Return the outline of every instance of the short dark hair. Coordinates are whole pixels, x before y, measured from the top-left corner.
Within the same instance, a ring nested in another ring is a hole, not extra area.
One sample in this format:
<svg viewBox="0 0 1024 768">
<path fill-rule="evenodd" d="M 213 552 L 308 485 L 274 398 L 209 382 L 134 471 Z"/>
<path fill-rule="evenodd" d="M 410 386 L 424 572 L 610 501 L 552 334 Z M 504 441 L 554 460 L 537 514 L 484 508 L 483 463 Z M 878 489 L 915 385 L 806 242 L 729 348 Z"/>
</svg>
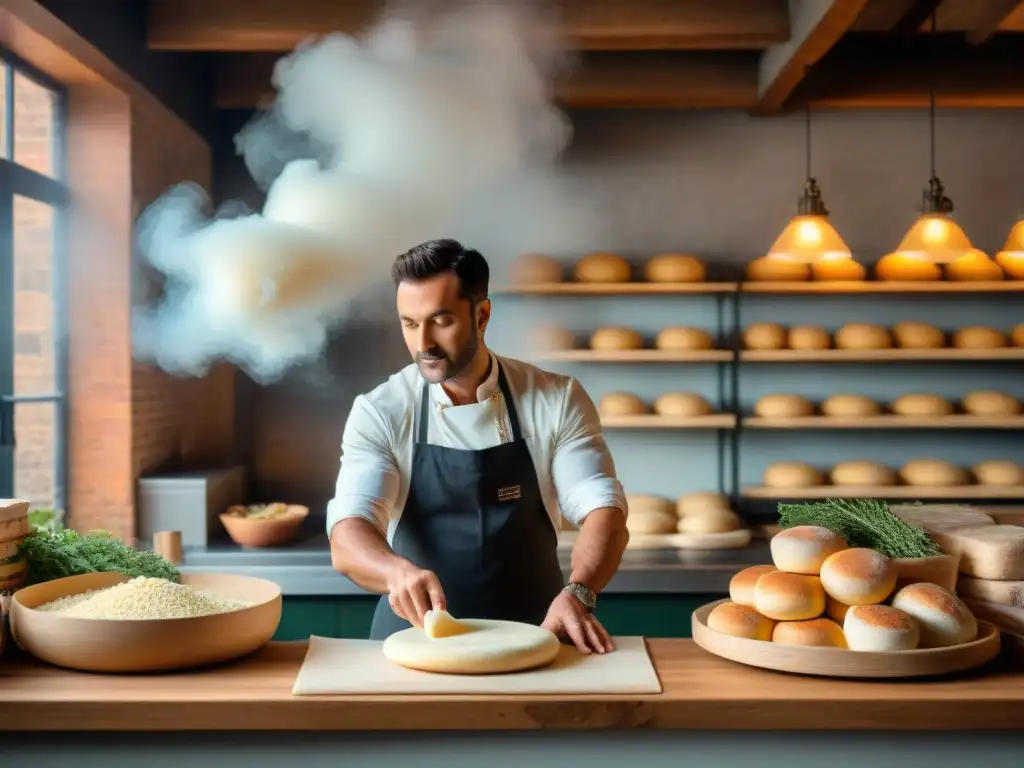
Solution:
<svg viewBox="0 0 1024 768">
<path fill-rule="evenodd" d="M 461 296 L 473 303 L 487 298 L 489 285 L 489 267 L 483 255 L 476 250 L 466 248 L 455 239 L 436 239 L 419 244 L 397 257 L 392 268 L 392 277 L 396 285 L 402 282 L 424 280 L 448 272 L 454 273 L 459 279 Z"/>
</svg>

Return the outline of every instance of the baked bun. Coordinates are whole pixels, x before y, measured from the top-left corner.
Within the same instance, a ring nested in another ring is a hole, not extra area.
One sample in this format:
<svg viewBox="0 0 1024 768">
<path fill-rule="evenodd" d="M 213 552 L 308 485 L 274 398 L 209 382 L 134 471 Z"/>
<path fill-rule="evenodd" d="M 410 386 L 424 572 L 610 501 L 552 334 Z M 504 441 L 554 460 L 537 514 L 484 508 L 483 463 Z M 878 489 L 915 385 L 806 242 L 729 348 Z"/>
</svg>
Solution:
<svg viewBox="0 0 1024 768">
<path fill-rule="evenodd" d="M 701 395 L 688 392 L 671 392 L 660 395 L 653 404 L 653 409 L 656 414 L 667 417 L 690 418 L 708 415 L 714 412 L 710 403 Z"/>
<path fill-rule="evenodd" d="M 767 467 L 764 472 L 762 482 L 767 487 L 782 489 L 796 489 L 820 486 L 824 484 L 824 478 L 821 472 L 811 465 L 800 462 L 775 462 Z"/>
<path fill-rule="evenodd" d="M 840 486 L 852 486 L 883 487 L 896 485 L 898 481 L 897 473 L 890 468 L 875 462 L 867 460 L 849 460 L 836 464 L 830 472 L 830 479 L 833 485 Z"/>
<path fill-rule="evenodd" d="M 778 569 L 771 565 L 759 565 L 746 568 L 734 575 L 729 584 L 729 597 L 736 604 L 750 607 L 754 607 L 754 588 L 759 578 L 768 573 L 774 572 Z"/>
<path fill-rule="evenodd" d="M 974 249 L 945 265 L 945 272 L 947 279 L 954 281 L 998 281 L 1004 279 L 1004 273 L 1002 268 L 984 252 L 977 249 Z"/>
<path fill-rule="evenodd" d="M 835 344 L 837 349 L 866 350 L 885 349 L 892 347 L 892 341 L 889 331 L 881 326 L 863 323 L 852 323 L 839 328 L 835 335 Z"/>
<path fill-rule="evenodd" d="M 823 350 L 830 349 L 832 345 L 832 336 L 824 327 L 810 326 L 797 326 L 789 329 L 787 336 L 787 347 L 796 350 Z"/>
<path fill-rule="evenodd" d="M 841 626 L 845 620 L 845 616 L 850 606 L 837 600 L 826 594 L 826 614 Z"/>
<path fill-rule="evenodd" d="M 989 486 L 1024 486 L 1024 468 L 1012 461 L 994 459 L 981 462 L 972 467 L 972 473 L 979 484 Z"/>
<path fill-rule="evenodd" d="M 936 349 L 945 347 L 945 333 L 940 329 L 930 324 L 913 321 L 904 321 L 896 324 L 892 329 L 892 335 L 897 347 L 909 349 Z"/>
<path fill-rule="evenodd" d="M 737 530 L 743 526 L 738 515 L 730 509 L 708 507 L 698 512 L 692 512 L 679 519 L 676 530 L 680 533 L 704 534 L 719 533 L 725 533 Z"/>
<path fill-rule="evenodd" d="M 683 351 L 700 351 L 712 349 L 714 345 L 714 338 L 704 329 L 692 327 L 670 327 L 664 329 L 657 334 L 655 341 L 655 347 L 660 350 Z"/>
<path fill-rule="evenodd" d="M 530 342 L 533 349 L 542 352 L 549 352 L 573 349 L 576 343 L 576 336 L 572 331 L 555 325 L 545 324 L 532 329 L 529 333 Z"/>
<path fill-rule="evenodd" d="M 591 349 L 599 351 L 617 351 L 641 349 L 643 345 L 643 337 L 636 331 L 630 328 L 614 327 L 604 327 L 596 330 L 590 337 L 589 344 Z"/>
<path fill-rule="evenodd" d="M 675 533 L 678 520 L 674 514 L 670 515 L 655 511 L 631 511 L 626 520 L 626 528 L 629 533 L 641 535 L 665 535 Z"/>
<path fill-rule="evenodd" d="M 575 265 L 574 274 L 576 281 L 587 283 L 620 283 L 629 282 L 631 278 L 631 269 L 629 263 L 619 255 L 611 253 L 594 253 L 584 257 Z"/>
<path fill-rule="evenodd" d="M 1019 347 L 1024 347 L 1024 323 L 1019 323 L 1010 331 L 1010 338 L 1013 345 Z"/>
<path fill-rule="evenodd" d="M 835 394 L 822 401 L 820 408 L 823 415 L 836 418 L 857 418 L 877 415 L 882 411 L 877 402 L 863 395 L 849 394 Z"/>
<path fill-rule="evenodd" d="M 998 417 L 1018 415 L 1024 409 L 1020 401 L 1008 394 L 997 391 L 980 390 L 967 393 L 962 399 L 961 405 L 966 413 L 979 416 L 994 416 Z"/>
<path fill-rule="evenodd" d="M 867 605 L 881 603 L 887 598 L 895 587 L 898 575 L 896 563 L 884 554 L 868 548 L 850 548 L 835 553 L 827 558 L 821 567 L 820 575 L 823 588 L 829 596 L 849 606 Z"/>
<path fill-rule="evenodd" d="M 760 614 L 751 607 L 741 605 L 731 602 L 726 602 L 715 607 L 708 616 L 707 623 L 709 629 L 720 634 L 756 640 L 770 641 L 775 622 Z"/>
<path fill-rule="evenodd" d="M 909 417 L 936 417 L 949 415 L 953 413 L 953 407 L 950 402 L 938 395 L 927 393 L 909 393 L 897 397 L 891 404 L 892 411 L 897 415 Z"/>
<path fill-rule="evenodd" d="M 629 517 L 635 514 L 648 513 L 657 513 L 666 515 L 675 518 L 675 508 L 673 503 L 670 499 L 660 496 L 649 494 L 628 494 L 626 498 Z"/>
<path fill-rule="evenodd" d="M 521 256 L 514 261 L 510 269 L 510 279 L 513 284 L 530 284 L 557 283 L 562 281 L 564 273 L 563 265 L 546 255 L 528 253 Z"/>
<path fill-rule="evenodd" d="M 855 651 L 886 652 L 912 650 L 918 647 L 920 636 L 920 630 L 916 620 L 904 611 L 885 605 L 862 605 L 852 607 L 847 611 L 843 626 L 848 648 Z"/>
<path fill-rule="evenodd" d="M 787 333 L 785 327 L 776 323 L 756 323 L 744 329 L 742 336 L 743 346 L 748 349 L 757 350 L 776 350 L 784 348 L 787 340 Z"/>
<path fill-rule="evenodd" d="M 754 282 L 803 281 L 809 280 L 812 275 L 810 265 L 803 263 L 786 259 L 763 256 L 748 263 L 745 270 L 747 279 Z"/>
<path fill-rule="evenodd" d="M 706 277 L 706 269 L 704 263 L 694 256 L 686 254 L 670 253 L 655 255 L 645 265 L 644 271 L 646 280 L 650 282 L 663 283 L 683 282 L 683 283 L 704 281 Z"/>
<path fill-rule="evenodd" d="M 725 495 L 717 492 L 700 491 L 683 495 L 677 499 L 676 508 L 677 514 L 681 517 L 694 513 L 699 513 L 709 509 L 731 509 L 728 499 Z"/>
<path fill-rule="evenodd" d="M 647 414 L 647 406 L 642 399 L 633 393 L 621 392 L 611 392 L 603 395 L 598 401 L 597 410 L 601 416 L 612 417 L 618 417 Z"/>
<path fill-rule="evenodd" d="M 845 637 L 841 627 L 834 620 L 827 618 L 816 618 L 803 621 L 783 621 L 775 625 L 772 638 L 773 642 L 782 645 L 809 646 L 843 648 L 847 647 Z"/>
<path fill-rule="evenodd" d="M 773 563 L 779 570 L 797 574 L 818 575 L 824 562 L 831 556 L 847 548 L 847 543 L 842 537 L 825 527 L 808 525 L 791 527 L 781 531 L 770 539 L 770 549 Z"/>
<path fill-rule="evenodd" d="M 819 577 L 776 571 L 761 575 L 754 587 L 754 606 L 757 612 L 772 619 L 783 621 L 799 621 L 818 617 L 823 613 L 825 605 L 825 595 Z"/>
<path fill-rule="evenodd" d="M 900 476 L 906 484 L 920 486 L 939 486 L 946 487 L 967 485 L 969 481 L 967 473 L 961 468 L 947 461 L 938 459 L 923 458 L 909 461 L 900 468 Z"/>
<path fill-rule="evenodd" d="M 976 637 L 978 629 L 977 620 L 963 601 L 949 591 L 934 583 L 919 582 L 904 587 L 893 597 L 892 606 L 905 612 L 915 619 L 919 625 L 920 635 L 919 647 L 926 648 L 946 647 L 970 642 Z"/>
<path fill-rule="evenodd" d="M 953 346 L 957 348 L 970 349 L 993 349 L 1008 346 L 1009 342 L 1007 335 L 1000 331 L 992 328 L 981 326 L 972 326 L 960 329 L 955 332 L 953 338 Z"/>
<path fill-rule="evenodd" d="M 851 257 L 842 257 L 840 258 L 828 258 L 820 259 L 812 263 L 812 274 L 815 281 L 864 281 L 867 276 L 867 269 Z"/>
<path fill-rule="evenodd" d="M 881 281 L 933 281 L 942 279 L 942 271 L 940 266 L 926 258 L 918 257 L 895 252 L 883 256 L 874 266 L 875 275 Z"/>
<path fill-rule="evenodd" d="M 813 403 L 803 396 L 794 394 L 769 394 L 760 398 L 753 406 L 753 413 L 757 416 L 763 418 L 789 418 L 804 417 L 813 415 L 815 410 Z"/>
</svg>

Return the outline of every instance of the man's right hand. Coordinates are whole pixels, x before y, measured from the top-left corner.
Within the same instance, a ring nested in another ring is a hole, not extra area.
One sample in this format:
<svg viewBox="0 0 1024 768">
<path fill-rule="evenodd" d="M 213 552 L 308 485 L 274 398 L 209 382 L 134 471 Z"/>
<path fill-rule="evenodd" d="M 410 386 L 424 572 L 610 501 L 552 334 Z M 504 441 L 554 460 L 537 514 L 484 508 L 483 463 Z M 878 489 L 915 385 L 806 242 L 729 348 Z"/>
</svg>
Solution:
<svg viewBox="0 0 1024 768">
<path fill-rule="evenodd" d="M 425 613 L 430 609 L 445 610 L 445 597 L 438 577 L 431 571 L 419 568 L 409 563 L 398 568 L 388 579 L 389 604 L 396 615 L 418 627 L 422 627 Z"/>
</svg>

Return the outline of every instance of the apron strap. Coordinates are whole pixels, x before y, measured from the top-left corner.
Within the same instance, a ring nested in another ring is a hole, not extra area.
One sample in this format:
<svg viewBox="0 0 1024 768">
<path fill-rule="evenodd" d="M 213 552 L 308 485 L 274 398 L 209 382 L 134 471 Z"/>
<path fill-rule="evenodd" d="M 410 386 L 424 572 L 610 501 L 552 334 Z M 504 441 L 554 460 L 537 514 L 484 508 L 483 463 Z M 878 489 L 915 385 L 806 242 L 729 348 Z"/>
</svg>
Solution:
<svg viewBox="0 0 1024 768">
<path fill-rule="evenodd" d="M 521 432 L 520 423 L 516 407 L 511 395 L 509 386 L 503 369 L 499 363 L 498 383 L 504 399 L 509 419 L 513 441 L 521 440 Z M 428 443 L 428 421 L 430 410 L 429 383 L 424 381 L 422 385 L 418 428 L 416 442 L 423 444 Z"/>
<path fill-rule="evenodd" d="M 419 418 L 419 423 L 416 443 L 426 444 L 428 440 L 429 397 L 429 382 L 423 380 L 421 391 L 421 398 Z"/>
</svg>

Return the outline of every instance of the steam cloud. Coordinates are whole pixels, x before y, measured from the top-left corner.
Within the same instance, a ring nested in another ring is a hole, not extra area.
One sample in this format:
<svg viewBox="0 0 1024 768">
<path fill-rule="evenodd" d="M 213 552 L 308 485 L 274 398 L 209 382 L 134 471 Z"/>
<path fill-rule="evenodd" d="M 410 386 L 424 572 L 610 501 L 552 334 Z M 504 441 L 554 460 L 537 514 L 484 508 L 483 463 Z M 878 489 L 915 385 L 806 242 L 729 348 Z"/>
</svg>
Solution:
<svg viewBox="0 0 1024 768">
<path fill-rule="evenodd" d="M 556 202 L 560 192 L 551 169 L 571 136 L 567 119 L 551 102 L 550 87 L 554 74 L 568 62 L 551 18 L 538 16 L 535 8 L 490 3 L 464 6 L 442 15 L 392 11 L 361 39 L 336 34 L 306 43 L 277 63 L 272 80 L 279 94 L 273 107 L 252 120 L 235 140 L 251 174 L 268 195 L 262 212 L 239 215 L 235 203 L 208 219 L 206 193 L 189 183 L 172 189 L 143 213 L 137 229 L 140 255 L 167 278 L 159 304 L 137 310 L 133 334 L 136 356 L 179 375 L 201 375 L 218 359 L 230 360 L 264 383 L 278 378 L 291 367 L 319 356 L 332 326 L 344 321 L 371 286 L 386 281 L 394 256 L 424 239 L 472 234 L 475 247 L 500 246 L 495 229 L 530 226 L 538 236 L 585 226 Z M 518 216 L 507 217 L 509 202 L 516 202 Z"/>
</svg>

